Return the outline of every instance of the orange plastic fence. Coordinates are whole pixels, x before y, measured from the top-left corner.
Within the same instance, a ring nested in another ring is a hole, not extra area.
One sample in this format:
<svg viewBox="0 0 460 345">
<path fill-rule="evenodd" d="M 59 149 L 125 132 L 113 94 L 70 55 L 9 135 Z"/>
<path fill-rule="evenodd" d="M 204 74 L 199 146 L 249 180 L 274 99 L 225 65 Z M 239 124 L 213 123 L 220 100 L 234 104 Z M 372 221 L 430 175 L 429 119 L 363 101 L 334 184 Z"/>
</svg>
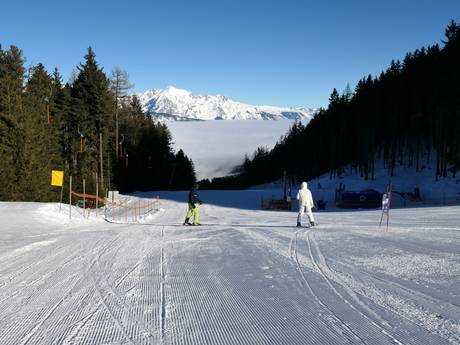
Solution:
<svg viewBox="0 0 460 345">
<path fill-rule="evenodd" d="M 96 199 L 102 202 L 107 205 L 112 205 L 124 209 L 124 214 L 119 214 L 117 218 L 128 220 L 128 218 L 132 218 L 137 221 L 137 220 L 141 215 L 141 210 L 146 209 L 153 209 L 154 201 L 149 202 L 141 204 L 140 200 L 138 206 L 129 206 L 116 202 L 108 200 L 110 199 L 100 197 L 96 195 L 83 193 L 79 193 L 72 190 L 71 194 L 81 198 Z M 158 204 L 156 207 L 159 208 L 159 201 L 158 197 L 157 195 L 156 201 Z M 131 210 L 134 214 L 128 215 L 128 214 Z M 144 215 L 149 212 L 147 211 Z"/>
<path fill-rule="evenodd" d="M 109 199 L 100 197 L 96 195 L 79 193 L 74 191 L 72 191 L 72 194 L 78 197 L 83 198 L 93 199 L 97 199 L 102 202 L 106 204 L 109 204 L 124 208 L 131 208 L 127 206 L 122 204 L 110 201 Z"/>
</svg>

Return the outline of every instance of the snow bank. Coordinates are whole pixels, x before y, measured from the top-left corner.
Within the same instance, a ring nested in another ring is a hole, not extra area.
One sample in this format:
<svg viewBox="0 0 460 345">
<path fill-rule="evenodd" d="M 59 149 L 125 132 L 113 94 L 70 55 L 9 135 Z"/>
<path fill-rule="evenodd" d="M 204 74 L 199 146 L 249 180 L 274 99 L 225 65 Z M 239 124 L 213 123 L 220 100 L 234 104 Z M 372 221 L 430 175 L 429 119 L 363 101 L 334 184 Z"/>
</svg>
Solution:
<svg viewBox="0 0 460 345">
<path fill-rule="evenodd" d="M 460 200 L 460 178 L 451 178 L 453 177 L 439 178 L 437 182 L 435 176 L 436 171 L 434 166 L 428 166 L 419 173 L 415 172 L 415 168 L 399 167 L 395 169 L 394 176 L 389 176 L 388 171 L 382 167 L 375 172 L 374 180 L 365 180 L 355 173 L 352 174 L 347 172 L 341 176 L 330 178 L 330 174 L 325 174 L 317 178 L 310 181 L 310 187 L 316 199 L 322 199 L 327 201 L 331 201 L 335 200 L 335 190 L 339 187 L 340 183 L 344 184 L 346 190 L 357 190 L 374 189 L 380 192 L 386 191 L 389 181 L 391 181 L 393 186 L 393 191 L 403 193 L 409 192 L 413 193 L 415 188 L 419 188 L 422 201 L 425 204 L 444 204 L 454 202 Z M 392 202 L 394 206 L 410 205 L 399 195 L 394 192 Z"/>
<path fill-rule="evenodd" d="M 35 211 L 35 216 L 40 222 L 64 225 L 62 224 L 75 225 L 87 225 L 91 223 L 100 223 L 104 221 L 103 217 L 104 213 L 103 208 L 99 208 L 97 216 L 95 209 L 84 209 L 74 206 L 71 207 L 71 217 L 69 220 L 69 205 L 63 203 L 60 208 L 59 203 L 44 203 L 38 205 Z"/>
<path fill-rule="evenodd" d="M 382 193 L 386 191 L 389 182 L 391 181 L 393 186 L 393 191 L 403 193 L 413 193 L 415 188 L 419 188 L 422 201 L 421 203 L 412 203 L 404 200 L 401 196 L 396 193 L 393 194 L 392 201 L 393 206 L 406 206 L 420 204 L 448 204 L 460 202 L 460 176 L 455 178 L 452 177 L 440 178 L 436 181 L 435 175 L 436 169 L 434 165 L 426 167 L 419 173 L 415 172 L 415 168 L 397 167 L 394 172 L 394 176 L 389 176 L 388 172 L 380 163 L 380 167 L 376 167 L 375 175 L 373 180 L 365 180 L 354 171 L 351 174 L 349 166 L 345 169 L 345 173 L 340 176 L 335 176 L 331 177 L 331 173 L 327 173 L 309 181 L 309 187 L 313 194 L 315 200 L 324 200 L 329 203 L 335 202 L 335 191 L 339 188 L 340 184 L 345 185 L 345 190 L 350 191 L 359 191 L 369 189 L 373 189 Z M 283 180 L 278 180 L 265 184 L 252 187 L 251 189 L 283 190 Z M 292 193 L 294 197 L 300 185 L 300 180 L 298 185 L 294 187 Z"/>
</svg>

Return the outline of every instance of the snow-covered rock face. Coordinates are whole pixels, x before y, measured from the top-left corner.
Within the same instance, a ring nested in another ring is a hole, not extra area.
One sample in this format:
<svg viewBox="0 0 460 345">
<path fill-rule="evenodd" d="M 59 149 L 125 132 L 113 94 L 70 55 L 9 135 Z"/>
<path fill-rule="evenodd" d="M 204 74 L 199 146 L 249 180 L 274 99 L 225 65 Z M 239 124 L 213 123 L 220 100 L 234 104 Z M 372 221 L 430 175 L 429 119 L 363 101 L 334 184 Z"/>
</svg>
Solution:
<svg viewBox="0 0 460 345">
<path fill-rule="evenodd" d="M 186 90 L 178 89 L 171 86 L 164 89 L 146 91 L 137 95 L 141 101 L 144 111 L 149 111 L 160 120 L 279 120 L 284 119 L 308 121 L 312 118 L 315 113 L 315 109 L 297 108 L 284 108 L 269 106 L 254 106 L 237 102 L 221 95 L 201 95 L 193 94 Z"/>
</svg>

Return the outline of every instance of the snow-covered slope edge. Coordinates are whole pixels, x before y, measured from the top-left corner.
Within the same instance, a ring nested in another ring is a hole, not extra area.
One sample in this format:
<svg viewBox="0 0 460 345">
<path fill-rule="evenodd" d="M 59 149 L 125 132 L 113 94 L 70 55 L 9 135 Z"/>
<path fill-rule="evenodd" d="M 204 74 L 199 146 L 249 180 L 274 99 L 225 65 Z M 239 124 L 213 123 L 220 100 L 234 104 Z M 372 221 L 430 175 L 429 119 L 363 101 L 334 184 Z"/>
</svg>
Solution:
<svg viewBox="0 0 460 345">
<path fill-rule="evenodd" d="M 347 191 L 357 191 L 369 189 L 373 189 L 382 192 L 386 191 L 388 183 L 391 181 L 393 186 L 393 191 L 401 193 L 410 192 L 414 192 L 415 187 L 420 190 L 422 202 L 417 204 L 437 205 L 456 204 L 460 204 L 460 177 L 440 177 L 436 180 L 435 174 L 436 170 L 435 164 L 431 164 L 424 167 L 420 172 L 416 172 L 414 167 L 398 166 L 395 168 L 394 175 L 390 176 L 388 170 L 384 168 L 381 162 L 376 165 L 376 170 L 374 179 L 365 180 L 355 170 L 351 171 L 350 167 L 345 168 L 345 172 L 340 176 L 333 176 L 329 173 L 324 174 L 314 179 L 307 181 L 315 199 L 321 199 L 333 205 L 335 198 L 335 191 L 342 184 Z M 283 181 L 279 180 L 265 184 L 251 187 L 251 189 L 283 189 Z M 403 206 L 412 204 L 403 200 L 400 195 L 394 192 L 392 202 L 393 206 Z M 293 197 L 300 186 L 298 185 L 293 188 Z"/>
<path fill-rule="evenodd" d="M 175 88 L 171 86 L 164 89 L 152 90 L 137 94 L 143 107 L 144 111 L 148 111 L 160 120 L 250 120 L 281 120 L 281 119 L 309 121 L 314 115 L 317 110 L 309 108 L 287 108 L 268 106 L 255 106 L 237 102 L 221 95 L 202 95 L 194 94 L 186 90 Z"/>
</svg>

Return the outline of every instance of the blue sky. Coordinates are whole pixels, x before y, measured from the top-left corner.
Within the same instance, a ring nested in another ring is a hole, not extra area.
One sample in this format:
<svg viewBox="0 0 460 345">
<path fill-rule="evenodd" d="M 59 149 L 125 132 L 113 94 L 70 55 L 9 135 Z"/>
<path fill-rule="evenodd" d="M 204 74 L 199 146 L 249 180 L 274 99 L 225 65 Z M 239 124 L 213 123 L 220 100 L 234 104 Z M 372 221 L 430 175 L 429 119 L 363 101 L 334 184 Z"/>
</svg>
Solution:
<svg viewBox="0 0 460 345">
<path fill-rule="evenodd" d="M 272 1 L 230 0 L 174 0 L 164 1 L 142 0 L 120 1 L 115 0 L 71 1 L 26 1 L 16 0 L 0 4 L 0 43 L 5 47 L 13 43 L 23 49 L 28 66 L 41 62 L 51 71 L 57 65 L 66 80 L 77 64 L 81 62 L 88 46 L 93 46 L 99 62 L 108 73 L 117 65 L 128 72 L 137 92 L 171 85 L 198 93 L 223 94 L 241 102 L 285 106 L 326 106 L 332 87 L 342 91 L 348 82 L 353 86 L 362 77 L 370 73 L 375 75 L 388 66 L 392 59 L 402 59 L 406 52 L 438 42 L 443 38 L 444 30 L 451 19 L 460 22 L 460 0 L 417 1 L 391 0 Z"/>
</svg>

